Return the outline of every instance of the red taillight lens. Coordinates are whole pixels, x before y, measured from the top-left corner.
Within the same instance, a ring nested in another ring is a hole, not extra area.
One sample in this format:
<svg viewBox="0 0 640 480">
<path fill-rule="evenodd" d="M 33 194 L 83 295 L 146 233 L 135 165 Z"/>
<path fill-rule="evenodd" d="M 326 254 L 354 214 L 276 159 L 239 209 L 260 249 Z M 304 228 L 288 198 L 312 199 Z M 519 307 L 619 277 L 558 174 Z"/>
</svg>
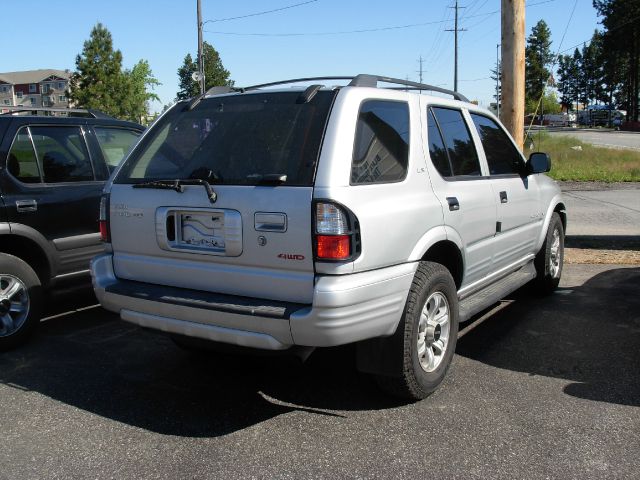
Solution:
<svg viewBox="0 0 640 480">
<path fill-rule="evenodd" d="M 108 228 L 106 220 L 100 220 L 99 223 L 100 238 L 102 242 L 106 242 L 110 241 Z"/>
<path fill-rule="evenodd" d="M 100 237 L 102 241 L 106 242 L 110 242 L 110 231 L 108 214 L 109 206 L 109 198 L 106 194 L 101 197 L 99 213 L 99 225 Z"/>
<path fill-rule="evenodd" d="M 317 248 L 316 250 L 318 259 L 328 259 L 337 260 L 346 259 L 351 256 L 351 247 L 350 249 L 351 242 L 350 235 L 316 235 Z"/>
</svg>

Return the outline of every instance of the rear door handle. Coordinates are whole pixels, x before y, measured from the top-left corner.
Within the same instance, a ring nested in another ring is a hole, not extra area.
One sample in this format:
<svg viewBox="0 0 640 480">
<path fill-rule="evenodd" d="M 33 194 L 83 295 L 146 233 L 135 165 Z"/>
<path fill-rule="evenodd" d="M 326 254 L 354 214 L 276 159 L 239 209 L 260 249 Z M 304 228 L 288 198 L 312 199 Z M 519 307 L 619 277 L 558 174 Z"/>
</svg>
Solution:
<svg viewBox="0 0 640 480">
<path fill-rule="evenodd" d="M 16 203 L 16 208 L 18 212 L 33 212 L 37 211 L 37 201 L 34 199 L 31 199 L 27 200 L 18 200 L 14 203 Z"/>
<path fill-rule="evenodd" d="M 500 195 L 500 199 L 501 203 L 507 203 L 508 201 L 507 193 L 506 191 L 502 191 L 498 194 Z"/>
<path fill-rule="evenodd" d="M 447 197 L 446 199 L 448 203 L 450 212 L 451 211 L 457 211 L 461 208 L 460 207 L 458 200 L 456 197 Z"/>
</svg>

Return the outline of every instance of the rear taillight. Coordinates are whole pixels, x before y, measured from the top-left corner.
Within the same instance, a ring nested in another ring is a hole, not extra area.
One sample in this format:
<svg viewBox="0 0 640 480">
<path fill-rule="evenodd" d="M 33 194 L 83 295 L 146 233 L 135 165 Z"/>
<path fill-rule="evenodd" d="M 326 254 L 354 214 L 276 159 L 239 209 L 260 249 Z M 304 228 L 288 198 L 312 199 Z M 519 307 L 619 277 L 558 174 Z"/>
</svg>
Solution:
<svg viewBox="0 0 640 480">
<path fill-rule="evenodd" d="M 334 203 L 324 202 L 316 202 L 314 215 L 315 221 L 315 230 L 314 234 L 315 244 L 315 259 L 321 261 L 344 261 L 353 260 L 359 252 L 359 240 L 358 223 L 354 215 L 345 208 Z"/>
<path fill-rule="evenodd" d="M 108 211 L 109 211 L 109 194 L 104 194 L 101 198 L 100 202 L 99 217 L 99 225 L 100 237 L 103 242 L 110 242 L 110 231 Z"/>
</svg>

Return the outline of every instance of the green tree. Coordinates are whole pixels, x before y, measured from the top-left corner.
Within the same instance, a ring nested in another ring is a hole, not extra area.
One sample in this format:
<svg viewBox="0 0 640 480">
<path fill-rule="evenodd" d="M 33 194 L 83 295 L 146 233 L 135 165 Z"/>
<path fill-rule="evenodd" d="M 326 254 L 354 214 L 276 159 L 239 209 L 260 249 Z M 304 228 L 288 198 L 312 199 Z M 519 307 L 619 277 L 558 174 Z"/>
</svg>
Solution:
<svg viewBox="0 0 640 480">
<path fill-rule="evenodd" d="M 224 68 L 219 54 L 212 45 L 205 41 L 203 44 L 203 51 L 205 82 L 205 90 L 217 86 L 232 86 L 234 82 L 230 78 L 230 72 Z M 196 54 L 195 61 L 189 52 L 185 57 L 182 66 L 178 69 L 179 87 L 177 94 L 177 100 L 183 100 L 197 95 L 201 92 L 197 81 L 193 80 L 192 74 L 198 71 L 198 58 Z"/>
<path fill-rule="evenodd" d="M 550 49 L 551 43 L 551 33 L 545 21 L 541 19 L 532 29 L 531 35 L 527 38 L 527 44 L 525 52 L 525 101 L 527 106 L 536 105 L 542 96 L 547 82 L 551 74 L 550 70 L 546 67 L 552 64 L 554 57 Z"/>
<path fill-rule="evenodd" d="M 149 112 L 149 101 L 160 100 L 158 96 L 149 90 L 160 84 L 153 74 L 148 61 L 140 60 L 132 69 L 122 70 L 122 55 L 120 50 L 114 50 L 112 35 L 101 23 L 97 23 L 92 29 L 89 40 L 84 42 L 82 53 L 76 56 L 76 70 L 71 78 L 69 96 L 72 103 L 78 107 L 100 110 L 112 116 L 138 122 L 144 122 Z"/>
<path fill-rule="evenodd" d="M 111 34 L 101 23 L 97 23 L 91 31 L 89 40 L 84 42 L 82 53 L 76 56 L 76 72 L 71 76 L 69 98 L 75 106 L 87 108 L 98 109 L 110 115 L 119 116 L 121 93 L 125 88 L 126 80 L 122 73 L 122 55 L 120 51 L 113 49 L 113 43 Z"/>
<path fill-rule="evenodd" d="M 149 115 L 150 105 L 150 101 L 160 101 L 159 97 L 152 90 L 161 83 L 154 77 L 149 62 L 143 59 L 138 62 L 132 69 L 124 71 L 126 93 L 124 91 L 121 116 L 132 121 L 146 123 L 146 119 Z"/>
<path fill-rule="evenodd" d="M 604 68 L 610 68 L 615 65 L 622 74 L 620 85 L 620 100 L 627 112 L 627 118 L 637 122 L 640 118 L 640 107 L 639 103 L 640 89 L 640 23 L 638 19 L 640 15 L 640 2 L 636 0 L 593 0 L 593 6 L 602 18 L 602 24 L 605 28 L 603 36 L 603 48 L 607 55 L 616 58 L 615 62 L 610 62 Z M 610 81 L 616 81 L 613 71 L 607 71 L 604 76 Z M 611 96 L 614 85 L 609 85 L 609 93 Z"/>
</svg>

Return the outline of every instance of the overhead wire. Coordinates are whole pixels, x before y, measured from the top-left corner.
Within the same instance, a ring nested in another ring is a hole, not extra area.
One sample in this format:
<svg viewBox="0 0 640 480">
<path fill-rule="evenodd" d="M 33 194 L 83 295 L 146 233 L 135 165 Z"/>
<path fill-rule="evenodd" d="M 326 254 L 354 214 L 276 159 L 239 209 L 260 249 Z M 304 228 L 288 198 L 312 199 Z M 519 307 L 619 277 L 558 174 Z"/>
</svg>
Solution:
<svg viewBox="0 0 640 480">
<path fill-rule="evenodd" d="M 258 16 L 277 12 L 317 2 L 319 0 L 308 0 L 306 1 L 287 6 L 275 9 L 248 14 L 239 16 L 207 20 L 203 22 L 202 21 L 203 25 L 207 23 L 212 23 L 228 21 Z"/>
</svg>

